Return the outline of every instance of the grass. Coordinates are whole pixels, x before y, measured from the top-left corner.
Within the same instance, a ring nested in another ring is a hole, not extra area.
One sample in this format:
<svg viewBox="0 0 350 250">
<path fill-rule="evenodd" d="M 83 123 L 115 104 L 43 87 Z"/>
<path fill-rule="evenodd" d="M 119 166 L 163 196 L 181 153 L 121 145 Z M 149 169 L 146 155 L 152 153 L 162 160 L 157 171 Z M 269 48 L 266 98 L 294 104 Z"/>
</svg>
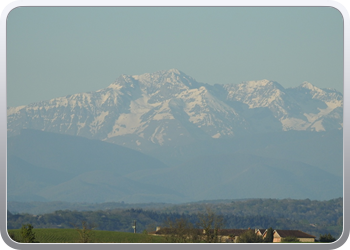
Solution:
<svg viewBox="0 0 350 250">
<path fill-rule="evenodd" d="M 91 243 L 166 243 L 164 237 L 158 236 L 153 236 L 145 234 L 137 234 L 131 233 L 110 231 L 94 230 Z M 36 240 L 42 243 L 78 243 L 79 239 L 79 233 L 74 229 L 33 229 L 33 232 L 35 232 Z M 10 233 L 14 233 L 16 239 L 20 239 L 20 229 L 11 229 L 7 231 Z"/>
<path fill-rule="evenodd" d="M 93 234 L 91 243 L 166 243 L 165 238 L 161 236 L 153 236 L 145 234 L 138 234 L 123 232 L 109 231 L 97 230 L 93 230 Z M 78 243 L 79 239 L 79 233 L 74 229 L 33 229 L 33 232 L 35 232 L 36 240 L 42 243 Z M 20 229 L 11 229 L 7 231 L 14 234 L 16 239 L 20 239 Z M 285 242 L 288 243 L 302 243 L 300 242 Z M 314 243 L 319 243 L 318 241 Z"/>
</svg>

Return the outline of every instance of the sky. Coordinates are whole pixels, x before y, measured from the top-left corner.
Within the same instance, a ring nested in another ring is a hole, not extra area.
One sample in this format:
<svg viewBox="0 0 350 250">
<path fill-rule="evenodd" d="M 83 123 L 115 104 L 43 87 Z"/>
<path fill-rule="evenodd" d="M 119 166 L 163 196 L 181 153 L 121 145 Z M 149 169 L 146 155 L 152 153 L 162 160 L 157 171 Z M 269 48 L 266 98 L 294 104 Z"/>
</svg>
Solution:
<svg viewBox="0 0 350 250">
<path fill-rule="evenodd" d="M 215 84 L 239 83 L 246 81 L 266 79 L 279 82 L 284 88 L 300 86 L 305 80 L 320 88 L 334 88 L 343 93 L 343 18 L 339 11 L 330 7 L 20 7 L 11 11 L 7 19 L 7 105 L 13 107 L 76 93 L 95 91 L 106 87 L 117 79 L 121 74 L 137 75 L 175 68 L 204 83 Z"/>
</svg>

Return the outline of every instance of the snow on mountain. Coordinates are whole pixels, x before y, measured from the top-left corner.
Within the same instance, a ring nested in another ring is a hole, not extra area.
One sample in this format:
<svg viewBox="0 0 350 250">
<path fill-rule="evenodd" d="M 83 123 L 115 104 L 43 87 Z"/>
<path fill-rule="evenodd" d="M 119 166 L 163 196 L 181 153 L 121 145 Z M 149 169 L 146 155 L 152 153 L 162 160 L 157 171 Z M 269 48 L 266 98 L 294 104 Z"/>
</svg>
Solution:
<svg viewBox="0 0 350 250">
<path fill-rule="evenodd" d="M 321 89 L 315 86 L 308 82 L 304 82 L 299 86 L 295 88 L 291 88 L 287 90 L 289 95 L 293 96 L 293 97 L 300 107 L 303 120 L 299 124 L 304 123 L 303 128 L 307 130 L 320 131 L 324 131 L 328 129 L 338 129 L 342 128 L 343 120 L 343 95 L 335 90 L 331 89 Z M 330 123 L 329 119 L 334 120 Z M 291 129 L 295 129 L 292 126 Z"/>
<path fill-rule="evenodd" d="M 306 82 L 295 88 L 286 89 L 277 82 L 266 80 L 244 82 L 240 84 L 212 85 L 198 82 L 191 77 L 176 69 L 131 76 L 123 75 L 107 87 L 94 92 L 82 93 L 61 97 L 24 106 L 8 108 L 8 136 L 16 135 L 24 128 L 36 129 L 46 131 L 87 137 L 119 144 L 138 149 L 155 146 L 181 144 L 198 139 L 215 138 L 261 132 L 269 132 L 281 130 L 307 130 L 322 131 L 330 129 L 342 129 L 342 120 L 343 98 L 340 92 L 330 89 L 320 89 L 310 83 Z"/>
<path fill-rule="evenodd" d="M 295 104 L 289 96 L 285 94 L 284 88 L 278 83 L 267 80 L 262 80 L 260 81 L 250 81 L 235 85 L 233 84 L 225 86 L 228 93 L 227 98 L 229 100 L 233 100 L 241 102 L 248 105 L 249 109 L 252 109 L 262 107 L 267 107 L 273 112 L 274 116 L 280 120 L 287 116 L 292 109 L 295 108 Z"/>
<path fill-rule="evenodd" d="M 260 81 L 250 81 L 235 85 L 235 84 L 226 85 L 225 88 L 228 93 L 227 98 L 242 102 L 249 105 L 249 108 L 264 107 L 268 106 L 274 102 L 282 102 L 283 100 L 281 97 L 282 93 L 281 89 L 284 88 L 277 83 L 265 79 Z"/>
</svg>

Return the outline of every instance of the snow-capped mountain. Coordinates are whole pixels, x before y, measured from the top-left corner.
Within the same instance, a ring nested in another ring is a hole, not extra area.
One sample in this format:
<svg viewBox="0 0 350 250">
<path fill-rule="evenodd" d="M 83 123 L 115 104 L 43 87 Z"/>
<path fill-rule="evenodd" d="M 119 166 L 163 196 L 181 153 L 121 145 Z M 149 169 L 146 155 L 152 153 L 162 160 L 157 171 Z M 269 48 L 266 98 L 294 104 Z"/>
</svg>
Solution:
<svg viewBox="0 0 350 250">
<path fill-rule="evenodd" d="M 244 82 L 239 84 L 213 85 L 198 82 L 191 77 L 176 69 L 137 75 L 122 75 L 113 83 L 106 88 L 93 92 L 76 94 L 18 107 L 9 107 L 7 111 L 8 119 L 8 136 L 17 135 L 21 129 L 27 128 L 72 135 L 102 140 L 138 149 L 163 145 L 175 145 L 189 143 L 198 139 L 230 137 L 254 133 L 294 130 L 326 131 L 332 129 L 341 129 L 343 121 L 343 97 L 341 93 L 331 89 L 320 89 L 310 83 L 306 82 L 295 88 L 285 88 L 277 82 L 266 80 Z"/>
</svg>

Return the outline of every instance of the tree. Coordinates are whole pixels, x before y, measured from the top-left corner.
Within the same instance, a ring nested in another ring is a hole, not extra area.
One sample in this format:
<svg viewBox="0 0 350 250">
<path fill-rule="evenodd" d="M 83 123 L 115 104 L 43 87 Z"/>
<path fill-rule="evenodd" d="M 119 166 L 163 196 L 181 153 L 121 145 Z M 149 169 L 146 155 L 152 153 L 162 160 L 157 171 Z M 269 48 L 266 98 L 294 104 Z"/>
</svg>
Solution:
<svg viewBox="0 0 350 250">
<path fill-rule="evenodd" d="M 93 231 L 91 230 L 95 229 L 90 225 L 88 225 L 86 221 L 82 221 L 82 228 L 80 229 L 79 227 L 75 226 L 74 226 L 76 230 L 79 234 L 79 238 L 78 242 L 81 243 L 91 243 L 93 238 Z"/>
<path fill-rule="evenodd" d="M 323 234 L 325 235 L 320 235 L 320 240 L 318 241 L 323 242 L 333 242 L 337 240 L 330 234 Z"/>
<path fill-rule="evenodd" d="M 168 242 L 175 243 L 192 243 L 199 242 L 200 240 L 199 234 L 197 229 L 195 229 L 192 223 L 190 223 L 187 219 L 181 218 L 179 218 L 172 222 L 169 218 L 165 223 L 165 224 L 168 230 L 164 233 L 167 233 L 165 237 Z"/>
<path fill-rule="evenodd" d="M 248 229 L 247 231 L 241 234 L 238 238 L 237 242 L 240 243 L 260 243 L 264 242 L 262 236 L 258 235 L 253 231 L 255 230 Z"/>
<path fill-rule="evenodd" d="M 206 209 L 206 213 L 204 214 L 199 214 L 198 216 L 199 220 L 198 224 L 199 228 L 203 229 L 204 236 L 203 240 L 207 243 L 211 243 L 220 242 L 219 231 L 222 227 L 224 223 L 223 221 L 223 217 L 221 216 L 216 215 L 211 209 L 207 207 Z"/>
<path fill-rule="evenodd" d="M 30 224 L 23 224 L 20 231 L 21 238 L 21 242 L 26 243 L 38 243 L 35 239 L 35 233 L 33 231 L 33 226 Z"/>
<path fill-rule="evenodd" d="M 268 228 L 266 235 L 264 239 L 265 244 L 266 243 L 270 243 L 273 242 L 273 230 L 270 226 L 270 228 Z"/>
</svg>

